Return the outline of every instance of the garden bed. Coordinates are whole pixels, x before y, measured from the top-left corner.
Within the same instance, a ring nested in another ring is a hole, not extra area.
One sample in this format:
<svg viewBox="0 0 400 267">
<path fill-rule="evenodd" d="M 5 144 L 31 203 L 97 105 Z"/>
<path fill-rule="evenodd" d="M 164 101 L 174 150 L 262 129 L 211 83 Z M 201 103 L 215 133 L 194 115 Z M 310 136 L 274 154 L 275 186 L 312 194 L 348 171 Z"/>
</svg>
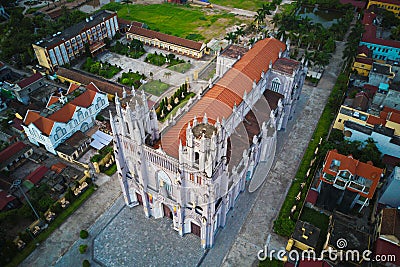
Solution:
<svg viewBox="0 0 400 267">
<path fill-rule="evenodd" d="M 141 56 L 145 54 L 145 51 L 143 47 L 143 43 L 141 41 L 134 39 L 131 43 L 126 45 L 119 41 L 117 41 L 115 45 L 110 47 L 110 51 L 118 54 L 128 56 L 128 57 L 136 59 L 141 57 Z"/>
<path fill-rule="evenodd" d="M 122 84 L 124 85 L 131 86 L 135 86 L 133 87 L 138 88 L 142 85 L 141 80 L 145 80 L 147 78 L 144 74 L 140 74 L 137 70 L 137 72 L 126 72 L 122 73 L 121 77 L 118 78 L 117 81 Z"/>
<path fill-rule="evenodd" d="M 103 63 L 98 61 L 94 61 L 92 58 L 88 57 L 86 61 L 82 66 L 81 69 L 88 72 L 101 76 L 107 79 L 111 78 L 115 75 L 122 70 L 122 68 L 118 66 L 115 65 L 115 66 L 108 63 Z"/>
</svg>

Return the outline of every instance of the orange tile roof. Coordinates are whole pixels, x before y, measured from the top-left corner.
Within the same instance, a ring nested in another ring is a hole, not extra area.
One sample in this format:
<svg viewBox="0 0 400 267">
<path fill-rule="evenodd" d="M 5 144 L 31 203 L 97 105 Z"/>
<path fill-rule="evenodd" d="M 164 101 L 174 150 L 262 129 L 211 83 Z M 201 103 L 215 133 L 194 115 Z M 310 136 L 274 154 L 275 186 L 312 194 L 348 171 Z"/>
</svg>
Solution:
<svg viewBox="0 0 400 267">
<path fill-rule="evenodd" d="M 88 107 L 91 105 L 96 95 L 96 92 L 91 90 L 86 90 L 86 91 L 71 101 L 70 103 L 76 106 L 79 106 L 87 108 Z"/>
<path fill-rule="evenodd" d="M 55 103 L 57 103 L 59 101 L 59 97 L 55 96 L 51 96 L 49 99 L 48 103 L 47 103 L 46 107 L 48 107 Z"/>
<path fill-rule="evenodd" d="M 67 94 L 68 94 L 74 91 L 79 88 L 79 85 L 75 84 L 76 83 L 71 83 L 68 89 Z"/>
<path fill-rule="evenodd" d="M 231 115 L 234 104 L 239 105 L 242 101 L 242 97 L 245 91 L 248 93 L 252 90 L 253 81 L 259 82 L 262 71 L 268 71 L 270 62 L 274 62 L 278 59 L 279 51 L 285 49 L 285 44 L 273 38 L 268 38 L 259 41 L 216 83 L 187 113 L 162 135 L 162 149 L 169 155 L 178 158 L 179 137 L 182 131 L 186 129 L 188 122 L 191 122 L 195 115 L 197 118 L 202 117 L 206 114 L 210 121 L 215 121 L 218 119 L 227 118 Z M 185 138 L 182 138 L 182 144 L 185 145 Z"/>
<path fill-rule="evenodd" d="M 91 105 L 96 95 L 99 90 L 93 83 L 89 83 L 86 87 L 87 90 L 77 97 L 68 103 L 63 106 L 52 114 L 47 117 L 42 117 L 38 111 L 28 110 L 24 120 L 24 125 L 27 126 L 32 123 L 43 133 L 49 136 L 55 122 L 60 122 L 65 123 L 69 121 L 73 116 L 77 107 L 83 107 L 87 108 Z M 59 98 L 53 95 L 49 100 L 47 107 L 57 102 Z M 70 86 L 67 92 L 71 93 L 78 88 L 75 86 Z"/>
<path fill-rule="evenodd" d="M 386 119 L 384 118 L 371 115 L 369 115 L 367 121 L 368 124 L 375 125 L 385 125 L 386 123 Z"/>
<path fill-rule="evenodd" d="M 384 106 L 383 111 L 381 113 L 382 115 L 386 114 L 385 118 L 390 121 L 398 123 L 400 123 L 400 111 L 389 107 Z"/>
<path fill-rule="evenodd" d="M 71 119 L 77 107 L 77 106 L 71 103 L 67 103 L 61 108 L 49 116 L 47 118 L 54 121 L 66 123 L 67 122 Z"/>
<path fill-rule="evenodd" d="M 164 42 L 177 45 L 198 51 L 202 51 L 201 50 L 203 46 L 203 43 L 182 38 L 147 29 L 139 27 L 133 25 L 129 28 L 128 32 L 134 34 L 141 36 L 142 36 L 153 39 L 157 39 Z"/>
<path fill-rule="evenodd" d="M 367 163 L 361 162 L 355 159 L 351 155 L 347 156 L 340 154 L 335 150 L 330 150 L 326 157 L 324 166 L 323 173 L 327 173 L 336 176 L 338 173 L 330 169 L 331 164 L 333 160 L 340 160 L 340 165 L 338 171 L 343 170 L 347 170 L 353 175 L 357 175 L 363 177 L 372 181 L 372 185 L 371 186 L 368 194 L 361 193 L 357 191 L 354 191 L 361 194 L 361 195 L 370 199 L 372 198 L 381 176 L 384 170 Z M 326 180 L 322 177 L 321 175 L 321 179 Z"/>
</svg>

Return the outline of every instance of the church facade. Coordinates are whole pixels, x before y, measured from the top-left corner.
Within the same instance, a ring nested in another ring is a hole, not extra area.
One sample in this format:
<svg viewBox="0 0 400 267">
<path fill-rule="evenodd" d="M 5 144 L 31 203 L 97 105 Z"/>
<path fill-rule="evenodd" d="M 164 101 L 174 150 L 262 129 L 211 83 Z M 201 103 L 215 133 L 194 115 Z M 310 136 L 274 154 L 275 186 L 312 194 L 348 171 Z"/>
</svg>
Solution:
<svg viewBox="0 0 400 267">
<path fill-rule="evenodd" d="M 287 58 L 290 46 L 270 37 L 259 41 L 248 51 L 231 45 L 219 55 L 217 61 L 217 73 L 221 76 L 205 90 L 189 101 L 181 114 L 168 121 L 169 125 L 160 132 L 155 110 L 149 109 L 145 94 L 133 94 L 131 98 L 122 100 L 116 97 L 116 115 L 110 117 L 114 140 L 114 150 L 119 178 L 126 204 L 130 206 L 142 205 L 146 216 L 155 218 L 168 217 L 172 219 L 174 228 L 181 236 L 190 233 L 200 236 L 202 248 L 208 248 L 214 245 L 214 237 L 219 228 L 225 226 L 229 210 L 234 207 L 236 198 L 246 187 L 246 181 L 253 179 L 253 173 L 258 163 L 273 160 L 277 135 L 276 131 L 285 128 L 300 95 L 307 69 L 302 63 Z M 222 63 L 229 62 L 229 69 Z"/>
</svg>

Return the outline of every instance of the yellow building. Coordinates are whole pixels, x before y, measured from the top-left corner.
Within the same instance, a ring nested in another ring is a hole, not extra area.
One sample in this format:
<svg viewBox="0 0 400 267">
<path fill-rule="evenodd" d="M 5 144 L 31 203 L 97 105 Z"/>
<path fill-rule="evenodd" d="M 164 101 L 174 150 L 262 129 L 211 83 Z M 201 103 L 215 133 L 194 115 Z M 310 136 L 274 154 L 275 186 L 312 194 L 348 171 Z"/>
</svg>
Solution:
<svg viewBox="0 0 400 267">
<path fill-rule="evenodd" d="M 288 244 L 286 248 L 288 251 L 292 249 L 292 246 L 304 251 L 311 250 L 315 250 L 319 237 L 320 233 L 320 229 L 309 223 L 298 220 L 296 224 L 295 229 L 291 237 L 288 242 Z"/>
<path fill-rule="evenodd" d="M 357 57 L 354 62 L 352 68 L 353 72 L 355 69 L 359 75 L 367 77 L 368 76 L 370 71 L 372 68 L 373 61 L 371 58 L 367 58 Z"/>
<path fill-rule="evenodd" d="M 117 18 L 117 14 L 114 12 L 103 10 L 68 28 L 61 32 L 57 32 L 50 37 L 32 44 L 37 60 L 38 58 L 39 65 L 50 71 L 54 71 L 55 67 L 69 64 L 73 60 L 85 53 L 85 45 L 89 44 L 90 52 L 93 54 L 99 51 L 105 47 L 104 39 L 108 38 L 111 39 L 119 30 Z"/>
<path fill-rule="evenodd" d="M 203 43 L 190 40 L 162 33 L 139 27 L 135 26 L 131 26 L 126 33 L 127 40 L 134 40 L 132 39 L 140 40 L 143 44 L 156 47 L 162 49 L 180 54 L 198 59 L 202 57 L 204 53 L 208 53 L 207 46 Z"/>
<path fill-rule="evenodd" d="M 400 1 L 398 0 L 370 0 L 368 4 L 367 9 L 374 5 L 392 12 L 398 15 L 399 17 L 400 7 Z"/>
<path fill-rule="evenodd" d="M 379 116 L 375 116 L 369 113 L 365 112 L 349 107 L 342 105 L 336 118 L 334 123 L 333 128 L 338 129 L 344 131 L 344 123 L 349 120 L 364 126 L 368 126 L 372 127 L 375 125 L 380 125 L 385 126 L 389 128 L 394 129 L 394 135 L 400 136 L 400 111 L 386 107 L 384 107 Z"/>
</svg>

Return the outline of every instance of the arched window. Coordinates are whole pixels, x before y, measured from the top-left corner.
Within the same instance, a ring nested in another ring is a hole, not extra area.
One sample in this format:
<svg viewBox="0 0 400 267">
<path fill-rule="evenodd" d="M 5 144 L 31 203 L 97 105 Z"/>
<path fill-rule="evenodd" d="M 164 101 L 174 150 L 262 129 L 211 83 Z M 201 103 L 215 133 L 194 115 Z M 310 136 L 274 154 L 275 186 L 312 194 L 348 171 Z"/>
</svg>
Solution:
<svg viewBox="0 0 400 267">
<path fill-rule="evenodd" d="M 169 194 L 171 194 L 172 191 L 171 182 L 167 174 L 163 171 L 159 171 L 157 174 L 159 184 L 160 188 L 164 186 Z"/>
<path fill-rule="evenodd" d="M 271 90 L 277 92 L 279 92 L 280 87 L 281 83 L 279 79 L 278 78 L 274 78 L 272 81 L 271 86 Z"/>
<path fill-rule="evenodd" d="M 57 127 L 55 132 L 54 139 L 57 140 L 61 138 L 66 132 L 66 130 L 60 127 Z"/>
<path fill-rule="evenodd" d="M 79 121 L 83 121 L 84 118 L 83 113 L 83 112 L 79 110 L 77 113 L 78 115 L 78 119 Z"/>
</svg>

